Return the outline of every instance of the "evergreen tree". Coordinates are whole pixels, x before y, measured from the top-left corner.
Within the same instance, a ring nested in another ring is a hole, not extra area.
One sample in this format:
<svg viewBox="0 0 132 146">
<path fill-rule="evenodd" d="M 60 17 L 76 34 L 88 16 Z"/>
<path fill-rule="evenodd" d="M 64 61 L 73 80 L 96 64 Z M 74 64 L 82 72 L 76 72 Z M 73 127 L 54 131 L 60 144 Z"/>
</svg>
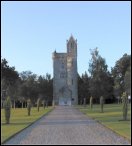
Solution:
<svg viewBox="0 0 132 146">
<path fill-rule="evenodd" d="M 92 49 L 91 52 L 92 58 L 89 64 L 89 71 L 91 76 L 90 81 L 90 87 L 89 89 L 92 96 L 94 97 L 95 101 L 95 102 L 99 103 L 99 99 L 101 95 L 102 96 L 106 99 L 110 99 L 114 96 L 112 96 L 113 92 L 113 81 L 111 77 L 111 75 L 108 71 L 107 69 L 107 65 L 105 61 L 105 59 L 100 56 L 98 51 L 96 47 L 93 51 Z"/>
</svg>

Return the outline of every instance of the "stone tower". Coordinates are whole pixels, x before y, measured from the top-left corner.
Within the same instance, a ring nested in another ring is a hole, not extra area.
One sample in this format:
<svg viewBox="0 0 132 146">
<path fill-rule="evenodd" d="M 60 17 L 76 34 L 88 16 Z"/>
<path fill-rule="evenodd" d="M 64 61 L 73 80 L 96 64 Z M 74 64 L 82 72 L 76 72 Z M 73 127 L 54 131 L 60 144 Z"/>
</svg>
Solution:
<svg viewBox="0 0 132 146">
<path fill-rule="evenodd" d="M 53 104 L 58 105 L 73 105 L 78 104 L 78 93 L 77 78 L 78 80 L 77 73 L 77 40 L 74 39 L 72 35 L 71 36 L 67 42 L 67 53 L 61 53 L 53 52 L 52 56 L 53 60 Z"/>
</svg>

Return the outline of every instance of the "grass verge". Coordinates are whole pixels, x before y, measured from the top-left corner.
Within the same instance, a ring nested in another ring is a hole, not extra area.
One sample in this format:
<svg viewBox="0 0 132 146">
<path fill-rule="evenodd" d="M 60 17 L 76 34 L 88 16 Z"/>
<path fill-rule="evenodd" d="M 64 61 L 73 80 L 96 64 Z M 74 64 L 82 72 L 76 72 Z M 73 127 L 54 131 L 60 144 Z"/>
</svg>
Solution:
<svg viewBox="0 0 132 146">
<path fill-rule="evenodd" d="M 122 113 L 122 105 L 120 104 L 105 104 L 104 107 L 104 111 L 103 113 L 99 112 L 101 111 L 100 106 L 101 105 L 93 105 L 93 109 L 91 111 L 90 106 L 87 105 L 86 107 L 81 106 L 77 106 L 78 109 L 79 107 L 79 110 L 85 114 L 93 119 L 94 119 L 99 122 L 105 126 L 109 128 L 115 132 L 128 139 L 129 140 L 131 140 L 131 106 L 129 103 L 128 110 L 128 119 L 127 121 L 123 121 L 122 118 L 123 118 Z"/>
<path fill-rule="evenodd" d="M 36 109 L 35 107 L 31 109 L 31 114 L 29 117 L 27 114 L 27 109 L 25 108 L 22 109 L 22 108 L 11 109 L 11 113 L 10 124 L 5 124 L 5 122 L 4 109 L 1 109 L 1 143 L 3 143 L 8 139 L 23 129 L 27 127 L 33 123 L 44 115 L 51 111 L 53 108 L 54 107 L 50 107 L 43 109 L 43 107 L 40 107 L 40 109 L 38 113 L 37 108 Z"/>
</svg>

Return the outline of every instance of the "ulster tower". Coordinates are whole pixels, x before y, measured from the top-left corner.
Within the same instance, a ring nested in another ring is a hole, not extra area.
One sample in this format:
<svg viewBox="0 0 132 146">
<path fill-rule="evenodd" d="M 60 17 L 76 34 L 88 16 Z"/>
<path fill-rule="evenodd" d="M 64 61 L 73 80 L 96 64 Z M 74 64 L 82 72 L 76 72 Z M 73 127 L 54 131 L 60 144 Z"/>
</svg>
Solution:
<svg viewBox="0 0 132 146">
<path fill-rule="evenodd" d="M 71 36 L 67 42 L 67 53 L 61 53 L 53 52 L 52 56 L 53 60 L 53 104 L 58 105 L 73 105 L 78 104 L 78 87 L 77 82 L 78 84 L 77 78 L 78 80 L 77 69 L 77 40 L 74 39 L 72 35 Z"/>
</svg>

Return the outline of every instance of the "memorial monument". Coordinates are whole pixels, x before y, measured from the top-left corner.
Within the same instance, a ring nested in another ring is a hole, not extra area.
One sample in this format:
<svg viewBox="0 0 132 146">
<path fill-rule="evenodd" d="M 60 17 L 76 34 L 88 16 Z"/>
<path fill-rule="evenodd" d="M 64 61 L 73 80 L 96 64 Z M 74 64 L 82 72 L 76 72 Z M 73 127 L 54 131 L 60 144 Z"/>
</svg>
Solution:
<svg viewBox="0 0 132 146">
<path fill-rule="evenodd" d="M 77 39 L 76 41 L 72 35 L 71 36 L 67 42 L 67 53 L 59 53 L 55 51 L 54 51 L 52 55 L 53 61 L 53 104 L 56 105 L 74 105 L 78 104 L 78 87 L 77 82 L 78 84 L 77 78 L 78 80 L 77 69 Z"/>
</svg>

